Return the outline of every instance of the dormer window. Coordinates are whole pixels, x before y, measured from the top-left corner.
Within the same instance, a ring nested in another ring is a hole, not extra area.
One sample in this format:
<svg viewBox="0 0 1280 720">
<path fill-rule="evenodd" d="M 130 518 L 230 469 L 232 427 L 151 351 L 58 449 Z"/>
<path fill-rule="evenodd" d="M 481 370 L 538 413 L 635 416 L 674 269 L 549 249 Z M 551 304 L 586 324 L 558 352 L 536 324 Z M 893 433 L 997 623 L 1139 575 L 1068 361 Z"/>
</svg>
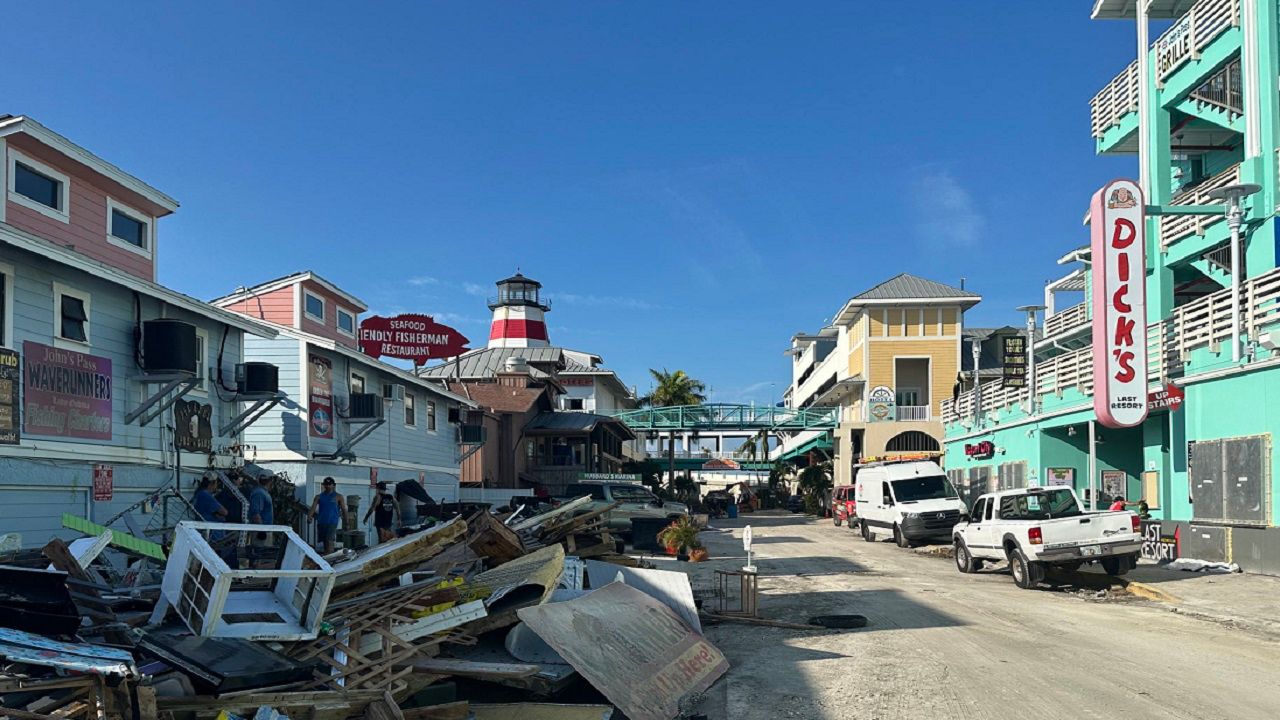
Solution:
<svg viewBox="0 0 1280 720">
<path fill-rule="evenodd" d="M 153 228 L 151 219 L 145 215 L 107 198 L 107 219 L 108 241 L 117 246 L 148 257 L 151 256 Z"/>
<path fill-rule="evenodd" d="M 340 333 L 351 337 L 355 337 L 355 319 L 353 314 L 340 308 L 336 310 L 337 322 L 337 328 Z"/>
<path fill-rule="evenodd" d="M 325 319 L 325 306 L 324 299 L 317 295 L 304 291 L 304 313 L 311 319 L 323 323 Z"/>
<path fill-rule="evenodd" d="M 9 198 L 16 203 L 62 222 L 69 222 L 69 212 L 68 197 L 70 182 L 69 177 L 51 167 L 10 149 L 8 192 Z"/>
</svg>

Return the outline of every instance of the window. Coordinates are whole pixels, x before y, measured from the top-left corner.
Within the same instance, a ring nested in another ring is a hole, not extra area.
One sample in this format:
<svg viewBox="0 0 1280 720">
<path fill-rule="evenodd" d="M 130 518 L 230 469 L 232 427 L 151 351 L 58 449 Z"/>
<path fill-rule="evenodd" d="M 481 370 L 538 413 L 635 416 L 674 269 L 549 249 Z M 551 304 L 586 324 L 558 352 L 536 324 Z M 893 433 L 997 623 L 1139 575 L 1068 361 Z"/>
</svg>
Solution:
<svg viewBox="0 0 1280 720">
<path fill-rule="evenodd" d="M 307 316 L 322 323 L 325 319 L 325 307 L 323 298 L 308 292 L 304 291 L 304 309 Z"/>
<path fill-rule="evenodd" d="M 51 167 L 11 149 L 9 162 L 8 183 L 9 198 L 18 204 L 60 221 L 69 223 L 68 197 L 69 177 Z"/>
<path fill-rule="evenodd" d="M 426 405 L 427 421 L 427 430 L 433 432 L 437 430 L 436 413 L 436 403 L 433 401 L 428 401 Z"/>
<path fill-rule="evenodd" d="M 1001 519 L 1016 520 L 1047 520 L 1057 518 L 1080 516 L 1082 513 L 1076 502 L 1074 494 L 1069 489 L 1058 489 L 1049 491 L 1005 496 L 1000 499 L 999 513 Z"/>
<path fill-rule="evenodd" d="M 982 498 L 975 503 L 972 512 L 973 519 L 980 522 L 983 518 L 985 507 L 987 500 L 986 498 Z"/>
<path fill-rule="evenodd" d="M 352 373 L 350 379 L 350 387 L 349 389 L 351 394 L 360 394 L 365 393 L 365 381 L 364 377 L 356 373 Z"/>
<path fill-rule="evenodd" d="M 151 219 L 145 215 L 107 198 L 107 239 L 111 244 L 150 257 L 152 242 L 152 226 Z"/>
<path fill-rule="evenodd" d="M 196 367 L 196 378 L 199 382 L 192 391 L 199 392 L 205 391 L 208 377 L 207 363 L 209 346 L 208 331 L 197 328 L 196 333 L 197 344 Z"/>
<path fill-rule="evenodd" d="M 416 426 L 416 417 L 415 396 L 410 393 L 406 393 L 404 399 L 404 409 L 405 415 L 404 424 L 407 426 Z"/>
<path fill-rule="evenodd" d="M 353 314 L 341 309 L 336 309 L 337 321 L 337 329 L 344 334 L 353 337 L 355 336 L 355 319 Z M 321 307 L 321 313 L 323 313 L 323 307 Z"/>
<path fill-rule="evenodd" d="M 584 410 L 584 400 L 581 398 L 566 398 L 566 409 L 571 410 Z"/>
<path fill-rule="evenodd" d="M 13 348 L 12 331 L 13 276 L 13 267 L 0 263 L 0 347 Z"/>
<path fill-rule="evenodd" d="M 54 282 L 55 347 L 67 347 L 69 342 L 71 349 L 77 349 L 76 345 L 87 345 L 90 341 L 90 314 L 91 304 L 89 294 Z"/>
</svg>

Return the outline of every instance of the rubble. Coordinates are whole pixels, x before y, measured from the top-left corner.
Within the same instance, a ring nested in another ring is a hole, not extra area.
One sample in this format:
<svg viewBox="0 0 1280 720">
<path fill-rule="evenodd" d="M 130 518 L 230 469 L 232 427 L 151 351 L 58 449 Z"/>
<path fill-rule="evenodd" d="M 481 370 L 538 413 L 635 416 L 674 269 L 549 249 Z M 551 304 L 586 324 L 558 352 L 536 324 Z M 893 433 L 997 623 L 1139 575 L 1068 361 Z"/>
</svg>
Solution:
<svg viewBox="0 0 1280 720">
<path fill-rule="evenodd" d="M 383 544 L 321 556 L 288 527 L 178 520 L 159 533 L 137 529 L 126 514 L 103 526 L 69 515 L 62 524 L 84 536 L 31 551 L 9 545 L 0 563 L 0 718 L 82 717 L 149 720 L 415 718 L 608 719 L 615 714 L 610 704 L 562 704 L 556 700 L 580 676 L 634 720 L 674 719 L 680 701 L 706 689 L 728 666 L 721 654 L 703 638 L 687 575 L 642 568 L 643 562 L 623 554 L 605 525 L 610 508 L 590 510 L 584 497 L 547 512 L 513 521 L 483 509 L 434 524 Z M 668 673 L 674 662 L 698 672 Z"/>
</svg>

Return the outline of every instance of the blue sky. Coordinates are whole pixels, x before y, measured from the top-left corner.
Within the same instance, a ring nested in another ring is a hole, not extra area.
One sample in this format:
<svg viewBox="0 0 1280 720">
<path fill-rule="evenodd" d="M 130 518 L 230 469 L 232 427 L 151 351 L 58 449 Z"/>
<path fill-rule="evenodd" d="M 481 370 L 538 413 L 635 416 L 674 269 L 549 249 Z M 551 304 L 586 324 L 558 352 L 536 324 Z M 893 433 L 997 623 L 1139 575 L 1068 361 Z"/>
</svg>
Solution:
<svg viewBox="0 0 1280 720">
<path fill-rule="evenodd" d="M 160 224 L 160 279 L 202 299 L 299 269 L 312 269 L 366 300 L 374 312 L 430 312 L 483 343 L 493 281 L 519 269 L 542 282 L 555 307 L 547 320 L 555 343 L 596 353 L 644 393 L 648 367 L 681 368 L 711 384 L 716 400 L 766 402 L 779 398 L 790 377 L 785 350 L 794 331 L 815 331 L 852 295 L 903 271 L 972 289 L 986 298 L 967 318 L 971 326 L 1019 322 L 1013 307 L 1038 300 L 1060 254 L 1087 241 L 1081 218 L 1092 190 L 1112 177 L 1135 174 L 1133 159 L 1094 157 L 1087 101 L 1135 56 L 1132 23 L 1089 21 L 1090 2 L 810 2 L 253 3 L 18 3 L 6 8 L 5 112 L 28 114 L 179 199 L 183 208 Z"/>
</svg>

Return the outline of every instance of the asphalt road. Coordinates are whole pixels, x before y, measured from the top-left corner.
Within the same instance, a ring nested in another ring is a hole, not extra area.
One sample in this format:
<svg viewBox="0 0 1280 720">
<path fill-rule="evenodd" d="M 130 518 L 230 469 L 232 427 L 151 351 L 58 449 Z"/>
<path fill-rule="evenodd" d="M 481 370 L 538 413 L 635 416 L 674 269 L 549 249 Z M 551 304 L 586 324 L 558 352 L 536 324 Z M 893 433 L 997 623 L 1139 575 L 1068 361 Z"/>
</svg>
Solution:
<svg viewBox="0 0 1280 720">
<path fill-rule="evenodd" d="M 701 537 L 715 559 L 707 563 L 678 565 L 690 572 L 697 594 L 713 588 L 713 569 L 736 569 L 742 565 L 741 526 L 752 524 L 760 573 L 760 616 L 802 624 L 814 615 L 852 613 L 867 615 L 870 624 L 861 630 L 810 632 L 724 623 L 706 627 L 707 636 L 727 655 L 732 667 L 695 709 L 711 718 L 1067 718 L 1275 718 L 1280 709 L 1280 642 L 1176 613 L 1160 603 L 1069 587 L 1028 591 L 1017 589 L 1006 571 L 992 570 L 969 576 L 958 574 L 951 560 L 902 550 L 888 542 L 866 543 L 851 530 L 803 516 L 758 513 L 735 521 L 719 521 Z"/>
</svg>

